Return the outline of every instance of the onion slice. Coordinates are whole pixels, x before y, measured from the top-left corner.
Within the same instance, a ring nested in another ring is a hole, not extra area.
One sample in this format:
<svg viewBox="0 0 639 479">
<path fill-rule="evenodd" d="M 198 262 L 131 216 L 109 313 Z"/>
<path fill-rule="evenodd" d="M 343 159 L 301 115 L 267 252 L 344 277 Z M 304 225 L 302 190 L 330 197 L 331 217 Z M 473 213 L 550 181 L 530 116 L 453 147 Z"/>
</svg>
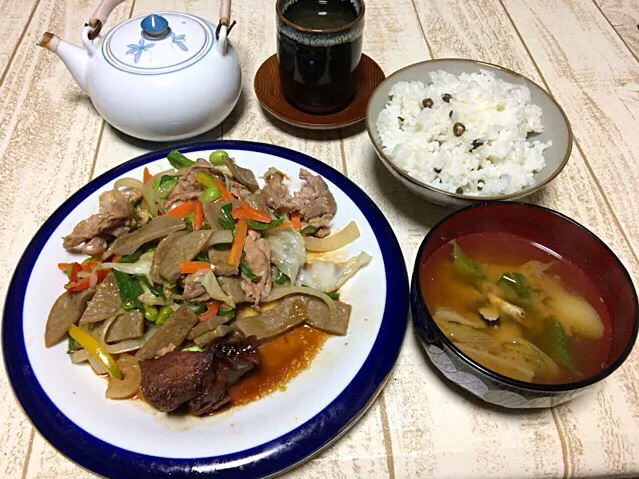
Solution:
<svg viewBox="0 0 639 479">
<path fill-rule="evenodd" d="M 112 399 L 125 399 L 134 396 L 138 391 L 140 386 L 141 376 L 140 367 L 138 361 L 133 355 L 122 354 L 116 362 L 118 367 L 122 375 L 122 379 L 116 379 L 109 376 L 108 386 L 106 393 L 106 397 Z"/>
<path fill-rule="evenodd" d="M 323 292 L 313 288 L 297 286 L 287 286 L 283 287 L 273 288 L 269 296 L 266 300 L 266 302 L 273 301 L 292 294 L 300 294 L 313 296 L 325 302 L 328 307 L 330 316 L 336 314 L 336 307 L 333 300 Z"/>
<path fill-rule="evenodd" d="M 143 192 L 144 187 L 144 183 L 137 179 L 128 177 L 126 178 L 121 178 L 117 180 L 114 184 L 114 189 L 124 188 L 131 188 Z"/>
<path fill-rule="evenodd" d="M 304 237 L 305 246 L 308 251 L 319 252 L 324 252 L 333 251 L 343 247 L 360 237 L 360 233 L 357 224 L 352 220 L 345 228 L 325 238 Z"/>
<path fill-rule="evenodd" d="M 134 339 L 125 340 L 117 343 L 111 344 L 106 346 L 106 351 L 110 354 L 118 354 L 133 351 L 139 349 L 157 332 L 158 328 L 154 327 L 150 327 L 148 331 L 142 336 Z"/>
<path fill-rule="evenodd" d="M 159 192 L 152 187 L 162 176 L 166 175 L 177 174 L 176 170 L 172 169 L 169 169 L 156 174 L 150 178 L 148 182 L 144 184 L 142 192 L 145 203 L 150 214 L 154 217 L 158 215 L 158 208 Z"/>
</svg>

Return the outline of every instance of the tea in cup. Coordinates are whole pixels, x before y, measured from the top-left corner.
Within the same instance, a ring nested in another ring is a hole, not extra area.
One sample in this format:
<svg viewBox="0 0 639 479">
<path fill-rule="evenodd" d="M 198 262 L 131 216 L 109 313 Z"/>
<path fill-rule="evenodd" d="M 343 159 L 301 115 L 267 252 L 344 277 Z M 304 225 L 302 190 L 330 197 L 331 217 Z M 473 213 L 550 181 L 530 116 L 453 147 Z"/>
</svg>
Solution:
<svg viewBox="0 0 639 479">
<path fill-rule="evenodd" d="M 296 108 L 310 113 L 323 114 L 339 110 L 347 105 L 354 97 L 356 90 L 356 72 L 361 56 L 365 6 L 363 0 L 277 0 L 277 54 L 281 87 L 284 95 Z"/>
</svg>

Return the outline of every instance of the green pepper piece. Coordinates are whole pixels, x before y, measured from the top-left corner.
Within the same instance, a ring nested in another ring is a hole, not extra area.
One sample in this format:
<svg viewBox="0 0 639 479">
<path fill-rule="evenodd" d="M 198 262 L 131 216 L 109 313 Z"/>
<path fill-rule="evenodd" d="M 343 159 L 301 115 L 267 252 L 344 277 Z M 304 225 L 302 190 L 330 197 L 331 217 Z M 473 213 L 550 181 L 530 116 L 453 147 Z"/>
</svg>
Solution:
<svg viewBox="0 0 639 479">
<path fill-rule="evenodd" d="M 198 302 L 194 302 L 196 303 L 187 303 L 188 308 L 195 314 L 200 314 L 206 311 L 206 307 L 204 303 Z"/>
<path fill-rule="evenodd" d="M 275 219 L 268 223 L 263 223 L 248 219 L 245 220 L 248 227 L 254 230 L 261 231 L 267 230 L 278 226 L 284 222 L 284 218 Z"/>
<path fill-rule="evenodd" d="M 144 305 L 144 318 L 151 322 L 155 322 L 157 320 L 158 316 L 159 313 L 157 308 L 153 306 L 145 304 Z"/>
<path fill-rule="evenodd" d="M 252 282 L 257 282 L 261 280 L 261 275 L 257 275 L 254 273 L 252 271 L 249 267 L 245 262 L 244 260 L 245 254 L 246 253 L 242 252 L 240 263 L 240 268 L 241 272 L 247 276 Z"/>
<path fill-rule="evenodd" d="M 166 305 L 168 306 L 163 306 L 161 307 L 156 320 L 155 323 L 158 327 L 162 326 L 173 312 L 173 310 L 170 306 Z"/>
<path fill-rule="evenodd" d="M 329 292 L 325 292 L 326 295 L 333 300 L 338 301 L 340 297 L 340 295 L 339 293 Z"/>
<path fill-rule="evenodd" d="M 192 228 L 192 227 L 194 220 L 194 214 L 195 213 L 191 212 L 184 218 L 184 221 L 187 226 Z"/>
<path fill-rule="evenodd" d="M 170 163 L 174 168 L 179 169 L 185 168 L 191 166 L 195 163 L 194 161 L 189 159 L 177 150 L 172 150 L 167 156 Z"/>
<path fill-rule="evenodd" d="M 309 225 L 301 229 L 300 233 L 304 235 L 305 234 L 310 234 L 308 235 L 314 234 L 317 230 L 318 228 L 314 226 L 310 225 Z"/>
<path fill-rule="evenodd" d="M 143 252 L 140 248 L 133 253 L 129 255 L 125 255 L 120 258 L 118 262 L 123 263 L 135 263 L 140 258 L 143 253 Z"/>
<path fill-rule="evenodd" d="M 79 345 L 70 335 L 68 338 L 68 345 L 67 354 L 72 354 L 79 350 Z"/>
<path fill-rule="evenodd" d="M 550 356 L 555 362 L 571 371 L 574 374 L 581 375 L 574 363 L 571 353 L 568 338 L 561 323 L 553 317 L 549 317 L 546 321 L 544 328 L 540 336 L 539 343 L 540 348 Z"/>
<path fill-rule="evenodd" d="M 201 171 L 200 171 L 195 174 L 195 180 L 203 186 L 208 188 L 209 187 L 215 186 L 215 182 L 213 177 L 210 175 Z"/>
<path fill-rule="evenodd" d="M 283 273 L 277 268 L 275 268 L 275 272 L 273 277 L 273 281 L 278 284 L 282 285 L 286 283 L 289 279 L 288 276 Z"/>
<path fill-rule="evenodd" d="M 224 163 L 223 158 L 227 157 L 229 156 L 227 152 L 223 150 L 215 150 L 210 154 L 209 159 L 210 163 L 214 165 L 223 165 Z"/>
<path fill-rule="evenodd" d="M 223 317 L 234 316 L 236 312 L 236 310 L 235 309 L 231 309 L 227 310 L 219 310 L 217 314 L 219 316 L 225 316 Z"/>
<path fill-rule="evenodd" d="M 231 211 L 233 206 L 230 202 L 221 207 L 220 212 L 223 218 L 218 218 L 218 221 L 225 229 L 230 230 L 234 233 L 235 231 L 235 221 L 231 215 Z"/>
<path fill-rule="evenodd" d="M 531 293 L 529 285 L 526 277 L 522 273 L 516 272 L 509 272 L 503 274 L 499 280 L 497 284 L 503 288 L 507 288 L 515 292 L 518 297 L 524 299 L 529 298 Z"/>
<path fill-rule="evenodd" d="M 204 350 L 199 346 L 195 345 L 194 346 L 188 347 L 181 349 L 181 351 L 194 352 L 200 352 Z"/>
<path fill-rule="evenodd" d="M 467 256 L 459 246 L 456 241 L 453 240 L 453 266 L 458 273 L 465 278 L 471 281 L 481 280 L 485 278 L 485 275 L 477 263 L 476 263 L 468 256 Z"/>
<path fill-rule="evenodd" d="M 220 192 L 218 187 L 214 185 L 209 187 L 200 195 L 199 199 L 201 203 L 206 203 L 214 200 L 220 197 Z"/>
</svg>

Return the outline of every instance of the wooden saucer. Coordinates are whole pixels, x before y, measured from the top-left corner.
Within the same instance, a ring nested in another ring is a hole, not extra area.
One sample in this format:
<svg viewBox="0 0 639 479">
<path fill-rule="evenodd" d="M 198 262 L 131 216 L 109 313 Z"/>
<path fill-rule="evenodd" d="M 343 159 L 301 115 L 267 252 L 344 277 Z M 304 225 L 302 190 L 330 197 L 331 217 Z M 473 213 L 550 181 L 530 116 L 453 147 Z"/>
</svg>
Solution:
<svg viewBox="0 0 639 479">
<path fill-rule="evenodd" d="M 283 95 L 281 90 L 277 59 L 275 53 L 262 64 L 255 75 L 254 88 L 262 107 L 272 115 L 285 123 L 299 127 L 310 129 L 334 129 L 349 126 L 364 120 L 368 101 L 373 91 L 385 78 L 384 73 L 377 63 L 363 53 L 357 71 L 357 81 L 358 89 L 351 103 L 342 110 L 328 114 L 312 114 L 301 111 L 294 107 Z"/>
</svg>

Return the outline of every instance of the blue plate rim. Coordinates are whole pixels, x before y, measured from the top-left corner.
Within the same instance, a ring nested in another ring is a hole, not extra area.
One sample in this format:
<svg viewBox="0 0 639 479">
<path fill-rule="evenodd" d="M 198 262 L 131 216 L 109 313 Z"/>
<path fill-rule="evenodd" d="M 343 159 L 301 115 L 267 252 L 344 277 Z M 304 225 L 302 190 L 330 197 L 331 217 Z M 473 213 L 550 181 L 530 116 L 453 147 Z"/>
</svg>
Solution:
<svg viewBox="0 0 639 479">
<path fill-rule="evenodd" d="M 18 402 L 31 422 L 50 444 L 67 457 L 81 466 L 103 476 L 122 478 L 156 477 L 166 475 L 179 479 L 194 473 L 209 477 L 248 479 L 276 475 L 304 462 L 330 445 L 349 429 L 364 413 L 381 390 L 396 362 L 408 325 L 409 291 L 407 271 L 399 243 L 389 223 L 370 197 L 351 180 L 330 166 L 305 154 L 278 146 L 246 141 L 222 140 L 190 143 L 163 148 L 138 156 L 100 175 L 81 188 L 55 210 L 39 229 L 25 250 L 12 277 L 7 293 L 2 324 L 3 361 L 10 383 Z M 189 459 L 165 458 L 136 453 L 112 445 L 93 436 L 76 425 L 59 411 L 41 387 L 30 366 L 23 334 L 23 300 L 32 270 L 43 246 L 63 219 L 80 203 L 96 190 L 133 169 L 164 158 L 173 148 L 185 153 L 203 150 L 225 149 L 251 151 L 277 156 L 313 170 L 332 182 L 346 193 L 365 215 L 376 235 L 385 265 L 387 293 L 381 326 L 370 353 L 353 379 L 329 405 L 308 421 L 284 435 L 247 450 L 221 456 Z"/>
</svg>

